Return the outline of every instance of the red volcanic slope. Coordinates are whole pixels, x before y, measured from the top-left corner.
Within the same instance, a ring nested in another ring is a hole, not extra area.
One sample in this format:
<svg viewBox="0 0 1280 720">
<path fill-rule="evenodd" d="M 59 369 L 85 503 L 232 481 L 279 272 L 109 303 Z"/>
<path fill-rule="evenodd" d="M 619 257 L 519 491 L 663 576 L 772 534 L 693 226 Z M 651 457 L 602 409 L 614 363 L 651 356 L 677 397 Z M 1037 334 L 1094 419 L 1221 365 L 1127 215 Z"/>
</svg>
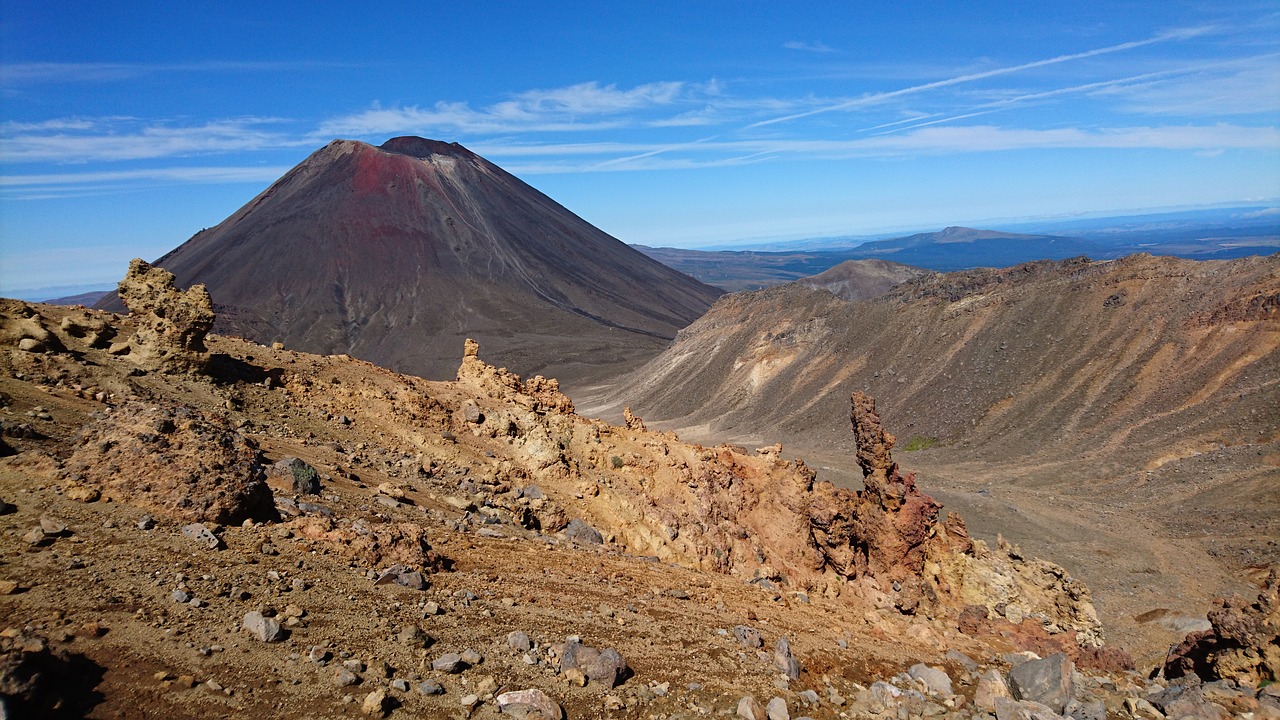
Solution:
<svg viewBox="0 0 1280 720">
<path fill-rule="evenodd" d="M 599 377 L 648 359 L 705 310 L 721 292 L 660 264 L 591 225 L 520 180 L 458 144 L 401 136 L 378 147 L 340 139 L 319 150 L 218 226 L 203 231 L 155 262 L 174 273 L 180 286 L 205 283 L 220 311 L 217 331 L 319 353 L 345 353 L 402 371 L 437 378 L 453 375 L 465 337 L 477 337 L 485 346 L 485 354 L 519 372 L 557 375 L 570 381 Z"/>
</svg>

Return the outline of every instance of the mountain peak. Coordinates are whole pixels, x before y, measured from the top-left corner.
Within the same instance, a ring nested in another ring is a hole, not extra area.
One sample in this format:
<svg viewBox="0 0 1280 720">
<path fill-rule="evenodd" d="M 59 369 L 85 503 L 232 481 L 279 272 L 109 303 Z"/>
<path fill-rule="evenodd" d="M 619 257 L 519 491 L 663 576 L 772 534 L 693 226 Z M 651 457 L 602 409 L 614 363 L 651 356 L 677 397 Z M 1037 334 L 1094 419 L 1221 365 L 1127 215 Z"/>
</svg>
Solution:
<svg viewBox="0 0 1280 720">
<path fill-rule="evenodd" d="M 452 157 L 467 158 L 476 157 L 473 153 L 459 143 L 452 143 L 415 136 L 400 136 L 388 140 L 381 145 L 380 149 L 389 153 L 399 154 L 424 159 L 433 155 L 440 155 Z"/>
</svg>

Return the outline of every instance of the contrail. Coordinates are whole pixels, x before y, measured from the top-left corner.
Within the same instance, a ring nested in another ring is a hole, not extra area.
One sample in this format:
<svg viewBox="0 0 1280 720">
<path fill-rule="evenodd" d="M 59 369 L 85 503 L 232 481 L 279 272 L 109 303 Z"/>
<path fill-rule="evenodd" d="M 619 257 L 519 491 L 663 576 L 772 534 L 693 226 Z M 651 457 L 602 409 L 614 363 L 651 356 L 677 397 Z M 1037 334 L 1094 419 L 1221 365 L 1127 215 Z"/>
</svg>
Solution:
<svg viewBox="0 0 1280 720">
<path fill-rule="evenodd" d="M 874 94 L 826 107 L 757 122 L 743 128 L 748 129 L 771 125 L 834 111 L 875 104 L 891 98 L 917 93 L 937 88 L 960 84 L 1035 68 L 1117 52 L 1173 40 L 1182 40 L 1211 32 L 1212 26 L 1182 29 L 1164 33 L 1142 40 L 1133 41 L 1073 54 L 1063 55 L 1043 60 L 976 73 L 968 74 L 893 91 Z"/>
<path fill-rule="evenodd" d="M 1192 74 L 1214 69 L 1238 65 L 1242 62 L 1276 58 L 1279 54 L 1268 54 L 1244 59 L 1208 63 L 1102 81 L 1022 95 L 973 106 L 964 114 L 944 117 L 945 113 L 937 113 L 896 121 L 863 129 L 859 132 L 886 131 L 874 134 L 880 135 L 958 120 L 994 112 L 1025 102 L 1069 94 L 1080 93 L 1161 78 Z"/>
</svg>

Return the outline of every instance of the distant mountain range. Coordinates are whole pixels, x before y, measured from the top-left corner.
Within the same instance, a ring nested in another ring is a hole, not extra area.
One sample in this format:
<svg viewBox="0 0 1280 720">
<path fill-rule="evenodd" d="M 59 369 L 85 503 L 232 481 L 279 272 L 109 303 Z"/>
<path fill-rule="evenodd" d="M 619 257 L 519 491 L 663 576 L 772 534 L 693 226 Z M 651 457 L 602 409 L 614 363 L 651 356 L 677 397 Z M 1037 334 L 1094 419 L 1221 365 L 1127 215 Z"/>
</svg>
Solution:
<svg viewBox="0 0 1280 720">
<path fill-rule="evenodd" d="M 539 373 L 573 381 L 616 372 L 655 355 L 685 326 L 701 315 L 721 292 L 649 258 L 593 226 L 518 179 L 460 145 L 403 136 L 377 146 L 339 139 L 320 149 L 218 226 L 202 231 L 154 263 L 175 274 L 178 286 L 205 283 L 219 312 L 216 331 L 321 354 L 346 354 L 434 380 L 453 376 L 467 336 L 480 340 L 492 360 L 524 375 Z M 123 311 L 113 292 L 98 307 Z"/>
<path fill-rule="evenodd" d="M 1092 259 L 1112 259 L 1140 252 L 1202 260 L 1267 255 L 1280 251 L 1280 217 L 1260 210 L 1255 218 L 1237 218 L 1235 225 L 1205 226 L 1202 220 L 1150 220 L 1098 225 L 1103 221 L 1078 221 L 1088 226 L 1069 228 L 1080 235 L 1028 234 L 958 227 L 888 239 L 866 241 L 854 246 L 815 249 L 812 241 L 797 241 L 799 248 L 792 251 L 728 250 L 691 250 L 635 246 L 642 252 L 700 280 L 731 292 L 760 289 L 818 274 L 847 260 L 880 259 L 940 272 L 986 267 L 1005 267 L 1037 260 L 1060 260 L 1084 255 Z"/>
</svg>

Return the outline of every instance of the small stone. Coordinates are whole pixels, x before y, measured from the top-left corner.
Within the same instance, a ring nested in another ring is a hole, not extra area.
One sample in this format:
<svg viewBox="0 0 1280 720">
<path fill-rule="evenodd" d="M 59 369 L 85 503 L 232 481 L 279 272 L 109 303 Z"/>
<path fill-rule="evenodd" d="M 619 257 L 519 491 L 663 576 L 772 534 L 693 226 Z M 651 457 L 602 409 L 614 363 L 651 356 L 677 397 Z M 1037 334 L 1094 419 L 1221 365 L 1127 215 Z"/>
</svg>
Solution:
<svg viewBox="0 0 1280 720">
<path fill-rule="evenodd" d="M 58 536 L 67 532 L 68 527 L 65 522 L 47 515 L 42 515 L 40 519 L 40 528 L 43 533 L 48 536 Z"/>
<path fill-rule="evenodd" d="M 421 607 L 425 616 L 432 616 L 439 615 L 441 612 L 440 606 L 435 601 L 428 601 Z"/>
<path fill-rule="evenodd" d="M 563 711 L 559 704 L 539 689 L 527 689 L 505 692 L 496 697 L 500 713 L 513 715 L 517 717 L 527 717 L 529 713 L 534 712 L 540 713 L 547 720 L 560 720 L 563 716 Z"/>
<path fill-rule="evenodd" d="M 138 521 L 136 525 L 140 530 L 148 531 L 152 529 L 156 526 L 156 521 L 151 515 L 143 515 Z"/>
<path fill-rule="evenodd" d="M 19 340 L 18 347 L 20 351 L 35 353 L 42 353 L 47 349 L 44 343 L 34 338 L 25 337 Z"/>
<path fill-rule="evenodd" d="M 402 643 L 412 647 L 419 648 L 425 645 L 426 636 L 422 629 L 416 626 L 410 625 L 401 628 L 397 635 L 398 640 Z"/>
<path fill-rule="evenodd" d="M 408 690 L 408 683 L 406 680 L 398 678 L 391 681 L 390 686 L 394 689 L 403 692 Z"/>
<path fill-rule="evenodd" d="M 587 678 L 580 668 L 569 668 L 563 672 L 566 681 L 571 685 L 577 687 L 584 687 L 587 683 Z"/>
<path fill-rule="evenodd" d="M 324 664 L 331 659 L 332 656 L 328 649 L 320 646 L 313 646 L 308 648 L 307 659 L 313 663 Z"/>
<path fill-rule="evenodd" d="M 404 565 L 393 565 L 378 574 L 375 580 L 375 585 L 397 584 L 417 590 L 425 590 L 430 586 L 423 574 Z"/>
<path fill-rule="evenodd" d="M 176 589 L 171 594 L 171 599 L 176 603 L 182 604 L 190 602 L 191 597 L 188 593 L 181 589 Z"/>
<path fill-rule="evenodd" d="M 747 720 L 768 720 L 768 716 L 765 709 L 754 697 L 749 696 L 745 696 L 740 699 L 736 709 L 735 717 Z"/>
<path fill-rule="evenodd" d="M 421 683 L 417 686 L 418 692 L 424 695 L 431 696 L 440 695 L 446 693 L 443 687 L 439 682 L 429 680 Z"/>
<path fill-rule="evenodd" d="M 272 618 L 265 617 L 261 612 L 251 611 L 244 616 L 242 628 L 250 633 L 255 638 L 263 642 L 278 642 L 284 639 L 285 633 L 279 622 Z"/>
<path fill-rule="evenodd" d="M 185 689 L 191 689 L 196 684 L 194 676 L 190 675 L 180 675 L 174 682 L 174 687 Z"/>
<path fill-rule="evenodd" d="M 484 660 L 483 656 L 473 649 L 467 648 L 460 656 L 460 660 L 470 666 L 480 665 Z"/>
<path fill-rule="evenodd" d="M 8 580 L 2 580 L 0 583 L 0 595 L 11 595 L 17 592 L 20 586 L 16 581 Z"/>
<path fill-rule="evenodd" d="M 776 644 L 773 659 L 775 668 L 781 673 L 791 680 L 798 680 L 800 673 L 800 668 L 798 662 L 790 650 L 789 643 L 785 637 L 781 637 Z"/>
<path fill-rule="evenodd" d="M 385 691 L 381 689 L 377 689 L 368 694 L 364 699 L 361 705 L 361 712 L 366 715 L 381 717 L 385 714 L 386 708 L 387 696 Z"/>
<path fill-rule="evenodd" d="M 447 653 L 432 661 L 431 665 L 433 670 L 450 674 L 456 674 L 461 672 L 466 669 L 467 665 L 458 653 Z"/>
<path fill-rule="evenodd" d="M 952 684 L 949 676 L 943 670 L 922 664 L 915 664 L 909 669 L 908 674 L 913 678 L 923 683 L 929 692 L 938 695 L 952 695 Z"/>
<path fill-rule="evenodd" d="M 527 634 L 522 631 L 512 631 L 507 636 L 507 643 L 510 648 L 518 652 L 528 652 L 531 648 L 531 641 Z"/>
<path fill-rule="evenodd" d="M 742 625 L 737 625 L 732 628 L 732 632 L 738 642 L 748 648 L 761 648 L 763 645 L 763 639 L 761 634 L 757 629 Z"/>
<path fill-rule="evenodd" d="M 479 697 L 475 694 L 469 694 L 461 697 L 459 700 L 459 704 L 467 708 L 474 708 L 480 701 Z"/>
<path fill-rule="evenodd" d="M 221 548 L 223 546 L 222 542 L 214 533 L 201 523 L 192 523 L 182 527 L 181 532 L 184 536 L 196 543 L 214 550 Z"/>
<path fill-rule="evenodd" d="M 773 697 L 765 707 L 768 720 L 790 720 L 790 715 L 784 699 L 780 697 Z"/>
<path fill-rule="evenodd" d="M 48 538 L 40 527 L 33 527 L 22 536 L 23 541 L 33 545 L 39 545 L 48 541 Z"/>
</svg>

